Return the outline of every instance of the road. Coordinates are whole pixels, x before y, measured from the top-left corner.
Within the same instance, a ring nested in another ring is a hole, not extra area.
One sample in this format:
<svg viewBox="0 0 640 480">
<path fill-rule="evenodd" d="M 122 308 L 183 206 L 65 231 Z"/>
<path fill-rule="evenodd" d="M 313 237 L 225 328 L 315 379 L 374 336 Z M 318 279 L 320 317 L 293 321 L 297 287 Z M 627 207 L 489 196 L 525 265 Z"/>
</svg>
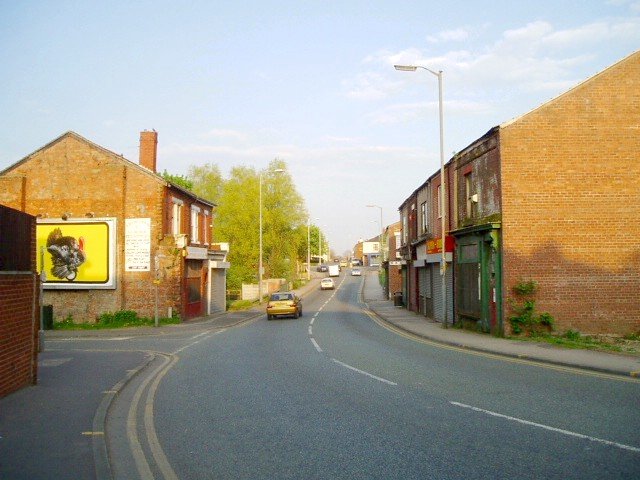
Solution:
<svg viewBox="0 0 640 480">
<path fill-rule="evenodd" d="M 265 315 L 248 322 L 215 328 L 201 325 L 175 330 L 175 334 L 114 340 L 80 339 L 56 344 L 55 348 L 84 351 L 144 352 L 148 363 L 115 398 L 107 417 L 106 439 L 114 478 L 245 479 L 415 479 L 554 478 L 563 479 L 640 478 L 639 381 L 529 364 L 461 350 L 399 335 L 383 327 L 363 309 L 360 296 L 362 278 L 342 275 L 335 291 L 314 291 L 304 298 L 304 317 L 267 321 Z M 375 280 L 375 272 L 369 272 L 368 282 Z"/>
</svg>

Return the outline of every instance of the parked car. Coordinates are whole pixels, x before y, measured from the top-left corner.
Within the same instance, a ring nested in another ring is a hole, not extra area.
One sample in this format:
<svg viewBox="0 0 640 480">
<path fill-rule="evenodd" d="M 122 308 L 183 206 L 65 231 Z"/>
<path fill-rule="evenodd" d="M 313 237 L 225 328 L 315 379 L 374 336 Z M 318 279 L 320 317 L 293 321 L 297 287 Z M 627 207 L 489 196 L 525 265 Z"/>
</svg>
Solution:
<svg viewBox="0 0 640 480">
<path fill-rule="evenodd" d="M 353 268 L 351 271 L 351 275 L 354 276 L 361 276 L 361 270 L 358 268 Z"/>
<path fill-rule="evenodd" d="M 320 285 L 321 290 L 333 289 L 335 288 L 335 284 L 332 278 L 328 277 L 322 279 Z"/>
<path fill-rule="evenodd" d="M 300 298 L 292 292 L 277 292 L 272 294 L 271 293 L 266 309 L 267 315 L 267 319 L 271 320 L 278 316 L 292 316 L 297 319 L 302 315 L 302 304 Z"/>
</svg>

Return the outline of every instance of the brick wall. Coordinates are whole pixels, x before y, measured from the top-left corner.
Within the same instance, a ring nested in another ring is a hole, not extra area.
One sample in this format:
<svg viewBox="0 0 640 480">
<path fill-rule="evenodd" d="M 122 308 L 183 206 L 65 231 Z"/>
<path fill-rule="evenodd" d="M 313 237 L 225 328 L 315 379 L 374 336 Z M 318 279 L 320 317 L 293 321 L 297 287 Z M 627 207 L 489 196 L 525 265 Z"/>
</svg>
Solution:
<svg viewBox="0 0 640 480">
<path fill-rule="evenodd" d="M 640 304 L 637 299 L 640 288 L 640 163 L 637 158 L 640 147 L 640 51 L 550 102 L 500 129 L 503 199 L 503 230 L 505 318 L 509 315 L 508 308 L 512 287 L 521 280 L 533 280 L 539 283 L 536 307 L 538 311 L 548 311 L 556 318 L 558 330 L 575 329 L 585 333 L 626 333 L 640 331 Z"/>
<path fill-rule="evenodd" d="M 153 316 L 155 304 L 154 264 L 149 272 L 124 272 L 124 227 L 126 218 L 151 218 L 151 255 L 168 252 L 175 257 L 173 248 L 159 244 L 163 236 L 165 185 L 156 175 L 77 135 L 69 132 L 19 162 L 0 178 L 0 202 L 43 218 L 60 218 L 66 213 L 72 218 L 101 217 L 116 218 L 117 252 L 117 281 L 115 290 L 71 290 L 63 291 L 45 290 L 44 303 L 53 305 L 55 319 L 60 319 L 70 315 L 77 321 L 93 321 L 101 313 L 132 309 L 144 316 Z M 160 314 L 165 315 L 169 306 L 179 313 L 181 267 L 166 263 L 160 287 Z"/>
<path fill-rule="evenodd" d="M 0 253 L 0 397 L 28 385 L 37 383 L 37 338 L 40 320 L 39 311 L 39 283 L 35 271 L 35 219 L 18 211 L 0 205 L 0 233 L 2 246 Z"/>
</svg>

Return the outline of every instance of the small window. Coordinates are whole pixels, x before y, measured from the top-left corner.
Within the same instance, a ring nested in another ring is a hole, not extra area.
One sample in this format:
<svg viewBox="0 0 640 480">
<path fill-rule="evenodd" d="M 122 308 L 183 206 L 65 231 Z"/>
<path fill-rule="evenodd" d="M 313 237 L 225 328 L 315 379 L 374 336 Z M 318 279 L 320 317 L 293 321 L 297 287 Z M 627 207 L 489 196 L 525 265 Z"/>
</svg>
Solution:
<svg viewBox="0 0 640 480">
<path fill-rule="evenodd" d="M 200 243 L 200 208 L 196 206 L 191 206 L 191 243 Z"/>
<path fill-rule="evenodd" d="M 420 230 L 423 235 L 427 232 L 427 203 L 423 202 L 420 207 Z"/>
<path fill-rule="evenodd" d="M 473 191 L 472 174 L 468 173 L 464 175 L 465 187 L 466 209 L 466 217 L 468 218 L 474 216 L 474 198 Z"/>
<path fill-rule="evenodd" d="M 183 204 L 182 200 L 172 197 L 172 204 L 171 206 L 172 210 L 171 233 L 175 235 L 182 233 L 181 231 L 182 217 L 182 210 Z"/>
</svg>

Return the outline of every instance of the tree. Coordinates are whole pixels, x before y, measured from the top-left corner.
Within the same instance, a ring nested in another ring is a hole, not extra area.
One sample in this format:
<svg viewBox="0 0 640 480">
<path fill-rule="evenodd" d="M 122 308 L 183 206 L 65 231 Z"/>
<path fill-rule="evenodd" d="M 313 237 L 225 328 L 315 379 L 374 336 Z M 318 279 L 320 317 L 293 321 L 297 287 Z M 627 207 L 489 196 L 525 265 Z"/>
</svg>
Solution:
<svg viewBox="0 0 640 480">
<path fill-rule="evenodd" d="M 189 179 L 184 176 L 180 175 L 171 174 L 164 170 L 161 176 L 167 181 L 172 183 L 187 190 L 192 191 L 193 187 L 193 183 Z"/>
<path fill-rule="evenodd" d="M 187 179 L 192 182 L 192 189 L 195 194 L 213 203 L 217 204 L 222 194 L 224 180 L 217 165 L 211 164 L 206 164 L 202 166 L 190 166 L 187 175 Z"/>
</svg>

